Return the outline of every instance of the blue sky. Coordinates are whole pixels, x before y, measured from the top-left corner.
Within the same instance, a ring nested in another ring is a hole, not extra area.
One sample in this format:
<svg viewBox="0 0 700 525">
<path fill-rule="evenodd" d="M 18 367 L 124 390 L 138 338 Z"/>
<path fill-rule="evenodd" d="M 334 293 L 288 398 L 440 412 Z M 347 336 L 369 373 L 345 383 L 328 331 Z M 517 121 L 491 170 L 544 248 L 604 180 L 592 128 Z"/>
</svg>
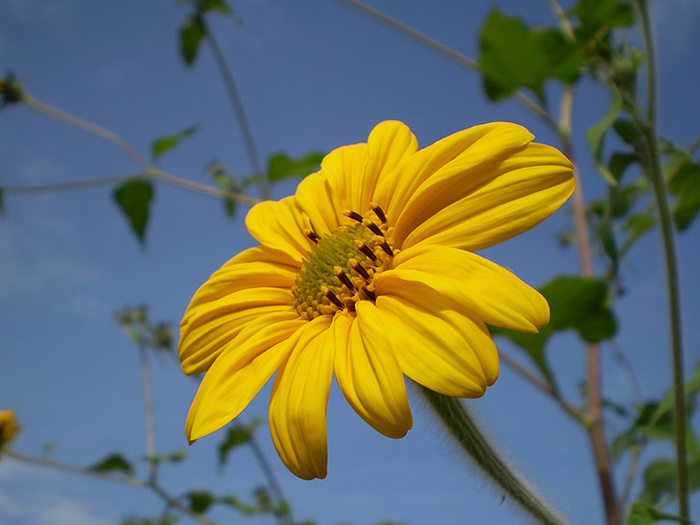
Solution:
<svg viewBox="0 0 700 525">
<path fill-rule="evenodd" d="M 0 232 L 0 406 L 15 409 L 24 428 L 15 448 L 38 455 L 47 442 L 55 443 L 55 459 L 85 466 L 118 449 L 134 459 L 145 453 L 141 388 L 136 354 L 112 318 L 124 306 L 148 303 L 152 318 L 177 324 L 194 290 L 229 257 L 255 243 L 243 227 L 244 206 L 233 221 L 225 219 L 220 201 L 158 184 L 145 249 L 141 249 L 111 201 L 111 187 L 37 195 L 6 195 Z M 211 20 L 235 73 L 259 152 L 263 157 L 281 150 L 295 156 L 364 140 L 375 123 L 388 118 L 406 121 L 424 146 L 452 132 L 480 123 L 507 119 L 528 126 L 541 142 L 556 144 L 556 138 L 534 117 L 512 101 L 495 105 L 483 98 L 479 77 L 333 1 L 248 0 L 234 3 L 242 23 Z M 7 0 L 0 3 L 0 71 L 13 70 L 36 98 L 116 132 L 146 155 L 152 139 L 200 123 L 199 132 L 161 162 L 163 170 L 205 183 L 204 167 L 214 159 L 225 163 L 241 177 L 251 171 L 218 75 L 206 48 L 193 68 L 186 70 L 176 51 L 176 34 L 187 10 L 171 1 Z M 348 522 L 365 525 L 386 518 L 413 524 L 511 523 L 525 520 L 455 452 L 415 395 L 411 398 L 416 427 L 401 441 L 386 439 L 361 422 L 334 387 L 328 411 L 329 475 L 325 481 L 304 482 L 290 475 L 276 456 L 266 429 L 258 435 L 298 519 L 311 518 L 322 524 Z M 468 403 L 505 454 L 572 523 L 600 523 L 602 516 L 587 442 L 581 432 L 549 401 L 503 365 L 500 379 L 484 398 Z M 630 403 L 637 395 L 626 366 L 615 360 L 613 349 L 622 351 L 633 368 L 643 400 L 657 396 L 669 385 L 662 268 L 658 237 L 653 233 L 634 249 L 624 272 L 628 293 L 616 305 L 621 327 L 614 344 L 604 346 L 606 395 Z M 3 461 L 0 465 L 0 522 L 15 525 L 112 524 L 126 515 L 157 515 L 161 503 L 144 491 Z M 0 176 L 4 185 L 37 184 L 137 172 L 139 167 L 110 144 L 19 107 L 0 112 Z M 692 0 L 669 0 L 653 4 L 659 51 L 661 133 L 685 145 L 698 133 L 700 4 Z M 545 2 L 374 1 L 370 4 L 471 57 L 478 56 L 478 30 L 493 5 L 536 24 L 552 21 Z M 576 253 L 559 249 L 554 237 L 570 224 L 567 206 L 541 226 L 484 254 L 538 286 L 560 272 L 578 272 Z M 236 452 L 223 474 L 215 471 L 215 454 L 222 432 L 193 445 L 186 465 L 163 469 L 164 484 L 174 493 L 194 487 L 246 496 L 263 479 L 248 451 Z M 186 446 L 183 424 L 197 385 L 166 359 L 153 362 L 158 452 L 166 453 Z M 700 330 L 693 322 L 700 308 L 698 223 L 678 239 L 682 282 L 687 367 L 691 370 L 699 356 Z M 587 197 L 599 195 L 604 189 L 585 149 L 585 129 L 604 115 L 608 101 L 598 88 L 585 82 L 578 90 L 573 113 L 579 160 Z M 584 360 L 582 344 L 568 334 L 553 340 L 550 357 L 569 398 L 575 400 Z M 240 417 L 266 416 L 269 385 Z M 276 198 L 293 192 L 292 183 L 276 188 Z M 221 522 L 245 521 L 231 514 L 218 513 Z"/>
</svg>

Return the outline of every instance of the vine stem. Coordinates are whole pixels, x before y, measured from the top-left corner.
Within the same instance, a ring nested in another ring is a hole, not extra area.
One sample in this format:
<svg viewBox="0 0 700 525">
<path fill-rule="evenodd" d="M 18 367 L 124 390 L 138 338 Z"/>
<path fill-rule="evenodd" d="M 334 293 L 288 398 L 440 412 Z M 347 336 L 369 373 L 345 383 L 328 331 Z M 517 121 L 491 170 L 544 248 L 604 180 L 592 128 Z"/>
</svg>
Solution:
<svg viewBox="0 0 700 525">
<path fill-rule="evenodd" d="M 359 0 L 337 0 L 373 18 L 379 22 L 397 31 L 459 64 L 481 73 L 481 67 L 479 62 L 437 41 L 432 38 Z M 556 123 L 546 109 L 541 106 L 520 90 L 515 90 L 514 95 L 518 101 L 547 123 L 556 127 Z"/>
<path fill-rule="evenodd" d="M 144 169 L 148 170 L 152 167 L 151 163 L 134 148 L 114 132 L 86 121 L 48 105 L 42 102 L 23 90 L 20 99 L 26 106 L 40 113 L 107 140 L 115 145 Z"/>
<path fill-rule="evenodd" d="M 608 525 L 620 525 L 622 521 L 622 511 L 617 494 L 609 448 L 605 434 L 605 427 L 602 410 L 602 374 L 600 356 L 600 348 L 599 344 L 587 343 L 586 348 L 587 388 L 588 400 L 588 423 L 586 427 L 595 462 L 599 486 L 604 505 Z M 572 200 L 573 213 L 582 275 L 586 277 L 593 277 L 595 274 L 592 262 L 592 253 L 582 185 L 576 163 L 573 143 L 571 139 L 573 95 L 573 86 L 568 85 L 562 97 L 558 131 L 561 139 L 564 152 L 574 165 L 574 175 L 576 184 Z M 575 39 L 574 30 L 557 0 L 549 0 L 550 7 L 557 18 L 561 28 L 566 37 L 571 40 Z"/>
<path fill-rule="evenodd" d="M 643 139 L 649 155 L 647 166 L 647 174 L 651 181 L 659 214 L 665 263 L 670 320 L 671 346 L 671 355 L 673 374 L 674 418 L 674 427 L 676 454 L 678 500 L 680 517 L 690 523 L 688 474 L 686 443 L 686 407 L 685 403 L 680 302 L 680 290 L 672 219 L 667 201 L 661 166 L 656 120 L 656 70 L 655 49 L 647 2 L 640 0 L 634 1 L 642 23 L 642 35 L 646 53 L 647 89 L 647 125 L 641 126 Z"/>
<path fill-rule="evenodd" d="M 588 399 L 588 418 L 587 431 L 594 457 L 600 490 L 604 505 L 608 525 L 620 525 L 622 521 L 621 511 L 617 497 L 610 454 L 605 434 L 604 421 L 602 415 L 602 378 L 600 360 L 600 345 L 588 343 L 586 348 L 587 391 Z M 576 184 L 572 200 L 573 214 L 582 275 L 586 277 L 594 277 L 594 271 L 592 263 L 591 246 L 585 209 L 585 201 L 579 174 L 574 161 L 574 150 L 569 133 L 561 133 L 564 154 L 575 164 L 574 174 Z M 561 129 L 570 129 L 570 123 L 565 123 Z"/>
<path fill-rule="evenodd" d="M 198 193 L 214 197 L 231 199 L 244 204 L 253 205 L 261 201 L 259 199 L 242 194 L 231 192 L 192 181 L 153 168 L 146 172 L 97 177 L 74 181 L 66 181 L 54 183 L 27 185 L 20 185 L 0 186 L 0 188 L 5 194 L 40 193 L 69 190 L 80 189 L 103 185 L 122 183 L 140 179 L 154 179 L 178 187 Z"/>
<path fill-rule="evenodd" d="M 427 401 L 437 416 L 456 442 L 466 454 L 470 458 L 502 489 L 523 509 L 539 522 L 548 525 L 562 525 L 566 523 L 557 513 L 547 506 L 501 457 L 488 441 L 459 399 L 443 395 L 416 384 L 420 392 Z"/>
<path fill-rule="evenodd" d="M 72 181 L 48 184 L 20 186 L 1 186 L 3 193 L 30 193 L 66 190 L 106 184 L 118 183 L 140 178 L 152 178 L 179 187 L 196 192 L 216 197 L 231 199 L 249 205 L 254 205 L 261 200 L 242 194 L 234 193 L 179 177 L 156 168 L 152 163 L 121 137 L 112 131 L 79 118 L 51 106 L 37 99 L 23 89 L 20 99 L 27 107 L 44 115 L 104 139 L 112 143 L 144 169 L 143 173 L 92 178 L 79 181 Z"/>
<path fill-rule="evenodd" d="M 222 77 L 226 91 L 242 136 L 249 161 L 255 175 L 261 176 L 262 180 L 262 198 L 265 200 L 270 198 L 270 187 L 267 173 L 263 171 L 253 136 L 250 124 L 247 117 L 243 103 L 235 82 L 232 70 L 229 66 L 222 48 L 218 40 L 202 16 L 200 21 L 204 29 L 213 57 Z"/>
</svg>

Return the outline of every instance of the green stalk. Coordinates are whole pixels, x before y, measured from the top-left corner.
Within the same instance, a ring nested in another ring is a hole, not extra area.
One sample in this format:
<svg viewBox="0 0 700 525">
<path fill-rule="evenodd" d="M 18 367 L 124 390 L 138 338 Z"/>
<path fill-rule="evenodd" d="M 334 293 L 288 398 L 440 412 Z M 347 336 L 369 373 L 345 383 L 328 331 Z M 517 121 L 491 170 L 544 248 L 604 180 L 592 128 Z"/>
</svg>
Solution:
<svg viewBox="0 0 700 525">
<path fill-rule="evenodd" d="M 666 196 L 666 189 L 663 180 L 656 128 L 656 75 L 655 52 L 647 2 L 643 0 L 637 0 L 636 4 L 642 24 L 642 32 L 647 60 L 647 94 L 648 100 L 646 125 L 640 126 L 649 156 L 646 171 L 651 181 L 659 214 L 665 260 L 670 321 L 674 403 L 674 427 L 676 451 L 678 499 L 680 517 L 690 522 L 687 454 L 686 449 L 686 410 L 684 390 L 683 356 L 681 334 L 680 299 L 680 290 L 675 247 L 673 226 Z"/>
<path fill-rule="evenodd" d="M 420 391 L 452 437 L 462 449 L 483 471 L 497 486 L 503 490 L 537 521 L 547 525 L 562 525 L 567 523 L 544 503 L 524 481 L 519 477 L 490 444 L 459 399 L 443 395 L 418 385 Z"/>
</svg>

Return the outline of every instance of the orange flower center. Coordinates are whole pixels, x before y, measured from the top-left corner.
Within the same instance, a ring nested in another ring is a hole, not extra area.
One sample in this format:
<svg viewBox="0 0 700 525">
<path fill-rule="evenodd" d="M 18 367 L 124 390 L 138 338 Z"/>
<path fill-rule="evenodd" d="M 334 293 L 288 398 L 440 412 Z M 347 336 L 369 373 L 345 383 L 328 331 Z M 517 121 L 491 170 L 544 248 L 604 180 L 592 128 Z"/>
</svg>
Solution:
<svg viewBox="0 0 700 525">
<path fill-rule="evenodd" d="M 393 228 L 388 227 L 385 214 L 380 207 L 372 203 L 372 211 L 364 215 L 351 211 L 344 213 L 355 222 L 342 226 L 332 233 L 321 237 L 314 232 L 309 232 L 307 236 L 314 244 L 298 272 L 295 284 L 292 289 L 295 300 L 294 308 L 303 319 L 310 320 L 321 315 L 331 315 L 344 310 L 354 314 L 356 303 L 361 300 L 375 301 L 375 277 L 389 267 L 395 254 L 392 237 Z"/>
</svg>

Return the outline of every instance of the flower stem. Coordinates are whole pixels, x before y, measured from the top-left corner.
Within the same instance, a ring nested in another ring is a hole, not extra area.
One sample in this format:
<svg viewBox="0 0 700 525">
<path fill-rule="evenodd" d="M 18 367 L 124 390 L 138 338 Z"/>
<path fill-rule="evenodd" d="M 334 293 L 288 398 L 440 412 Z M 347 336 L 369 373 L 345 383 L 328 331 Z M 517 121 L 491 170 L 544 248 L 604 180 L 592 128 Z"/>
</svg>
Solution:
<svg viewBox="0 0 700 525">
<path fill-rule="evenodd" d="M 464 406 L 458 399 L 442 395 L 419 385 L 419 389 L 433 410 L 457 443 L 464 451 L 491 479 L 495 483 L 516 501 L 524 510 L 541 523 L 548 525 L 561 525 L 566 522 L 546 505 L 540 499 L 497 453 L 480 430 Z"/>
<path fill-rule="evenodd" d="M 648 154 L 646 170 L 651 181 L 659 214 L 666 270 L 668 300 L 669 305 L 673 378 L 674 412 L 674 428 L 676 451 L 678 503 L 680 517 L 690 522 L 687 454 L 686 449 L 686 410 L 684 390 L 683 356 L 681 335 L 680 298 L 680 290 L 673 229 L 662 173 L 656 128 L 656 73 L 655 52 L 647 1 L 635 1 L 642 24 L 642 34 L 647 60 L 647 124 L 640 127 Z"/>
</svg>

